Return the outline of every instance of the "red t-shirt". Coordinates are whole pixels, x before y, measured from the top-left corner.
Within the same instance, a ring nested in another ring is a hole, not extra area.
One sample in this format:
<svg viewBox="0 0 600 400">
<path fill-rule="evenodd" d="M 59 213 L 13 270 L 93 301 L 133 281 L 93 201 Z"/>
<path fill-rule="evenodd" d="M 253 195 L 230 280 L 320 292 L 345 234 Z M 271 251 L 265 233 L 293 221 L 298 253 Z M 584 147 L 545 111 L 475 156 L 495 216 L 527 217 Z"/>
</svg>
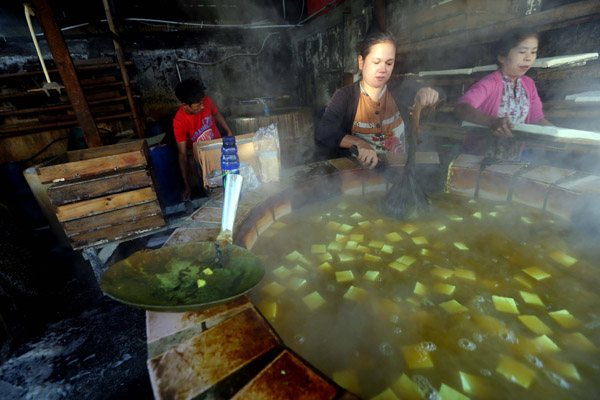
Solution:
<svg viewBox="0 0 600 400">
<path fill-rule="evenodd" d="M 175 116 L 173 122 L 173 126 L 176 142 L 180 142 L 187 141 L 188 147 L 191 147 L 193 142 L 211 140 L 221 138 L 213 116 L 218 113 L 218 109 L 208 95 L 204 97 L 203 102 L 204 108 L 198 115 L 189 115 L 180 107 Z"/>
</svg>

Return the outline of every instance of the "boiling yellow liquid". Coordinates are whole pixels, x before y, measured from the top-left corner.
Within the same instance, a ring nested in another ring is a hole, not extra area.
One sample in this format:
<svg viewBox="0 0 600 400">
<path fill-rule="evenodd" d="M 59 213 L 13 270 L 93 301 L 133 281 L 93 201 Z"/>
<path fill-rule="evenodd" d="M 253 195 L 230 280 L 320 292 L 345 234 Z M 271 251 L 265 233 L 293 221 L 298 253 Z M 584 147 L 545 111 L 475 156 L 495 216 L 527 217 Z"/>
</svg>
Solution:
<svg viewBox="0 0 600 400">
<path fill-rule="evenodd" d="M 594 398 L 600 391 L 600 298 L 597 293 L 600 270 L 566 239 L 570 234 L 560 222 L 526 207 L 452 197 L 434 199 L 431 213 L 421 220 L 407 223 L 383 217 L 378 210 L 381 194 L 370 197 L 344 197 L 310 208 L 300 210 L 279 220 L 263 233 L 252 250 L 264 260 L 267 272 L 260 286 L 252 292 L 253 299 L 289 347 L 343 387 L 365 398 L 391 399 L 396 398 L 463 399 L 544 399 Z"/>
</svg>

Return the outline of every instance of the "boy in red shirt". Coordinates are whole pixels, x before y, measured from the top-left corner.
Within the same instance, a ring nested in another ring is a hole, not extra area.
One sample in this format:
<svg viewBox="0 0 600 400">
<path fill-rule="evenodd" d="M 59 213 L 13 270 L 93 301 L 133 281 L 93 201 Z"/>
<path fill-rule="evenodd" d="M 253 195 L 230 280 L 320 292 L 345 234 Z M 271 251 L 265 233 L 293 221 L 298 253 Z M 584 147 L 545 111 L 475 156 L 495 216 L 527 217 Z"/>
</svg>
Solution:
<svg viewBox="0 0 600 400">
<path fill-rule="evenodd" d="M 224 129 L 227 136 L 231 136 L 232 133 L 224 118 L 209 96 L 205 95 L 202 83 L 195 79 L 186 79 L 178 84 L 175 90 L 176 96 L 182 104 L 175 116 L 173 122 L 173 128 L 178 150 L 178 160 L 180 169 L 184 184 L 184 190 L 182 194 L 182 201 L 189 201 L 191 192 L 188 180 L 188 152 L 190 152 L 193 146 L 193 142 L 217 139 L 222 137 L 215 123 L 215 121 Z"/>
</svg>

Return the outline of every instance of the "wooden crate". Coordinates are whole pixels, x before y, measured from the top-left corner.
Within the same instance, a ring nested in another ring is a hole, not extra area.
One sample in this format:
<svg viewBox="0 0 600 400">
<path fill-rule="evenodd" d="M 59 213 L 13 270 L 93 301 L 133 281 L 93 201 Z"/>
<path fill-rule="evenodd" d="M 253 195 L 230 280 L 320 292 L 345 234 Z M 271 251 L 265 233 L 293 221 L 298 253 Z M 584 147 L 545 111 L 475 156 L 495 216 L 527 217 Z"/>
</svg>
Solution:
<svg viewBox="0 0 600 400">
<path fill-rule="evenodd" d="M 134 142 L 68 152 L 60 156 L 50 165 L 36 167 L 37 176 L 41 184 L 48 185 L 47 194 L 55 214 L 74 250 L 132 237 L 157 229 L 165 225 L 150 166 L 148 147 L 144 140 Z"/>
</svg>

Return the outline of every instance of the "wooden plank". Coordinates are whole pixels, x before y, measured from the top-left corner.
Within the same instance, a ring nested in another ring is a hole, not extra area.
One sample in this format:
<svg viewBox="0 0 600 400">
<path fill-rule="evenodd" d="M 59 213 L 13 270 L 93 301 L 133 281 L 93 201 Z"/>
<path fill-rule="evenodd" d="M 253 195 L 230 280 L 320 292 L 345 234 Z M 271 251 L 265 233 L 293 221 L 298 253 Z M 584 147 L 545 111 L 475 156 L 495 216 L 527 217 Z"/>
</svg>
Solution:
<svg viewBox="0 0 600 400">
<path fill-rule="evenodd" d="M 8 136 L 13 134 L 18 133 L 33 131 L 37 131 L 45 129 L 56 129 L 60 127 L 73 126 L 78 126 L 79 124 L 77 120 L 71 121 L 59 122 L 44 124 L 38 124 L 15 127 L 16 128 L 0 129 L 0 136 Z M 132 116 L 130 112 L 125 112 L 127 113 L 123 113 L 98 117 L 94 118 L 95 121 L 103 121 L 123 118 Z"/>
<path fill-rule="evenodd" d="M 91 70 L 111 68 L 119 68 L 119 63 L 105 63 L 93 65 L 77 65 L 79 63 L 76 59 L 74 62 L 76 64 L 76 70 Z M 0 75 L 0 79 L 3 78 L 11 78 L 43 74 L 43 70 L 38 70 L 34 71 L 30 71 L 17 73 L 5 74 Z M 50 74 L 59 72 L 57 69 L 48 69 L 48 73 Z M 124 64 L 129 65 L 134 65 L 134 61 L 128 61 Z"/>
<path fill-rule="evenodd" d="M 437 6 L 417 13 L 410 21 L 410 27 L 417 27 L 430 22 L 438 22 L 442 20 L 456 15 L 465 11 L 467 7 L 467 0 L 455 0 L 448 3 Z M 420 2 L 418 6 L 421 6 Z"/>
<path fill-rule="evenodd" d="M 140 152 L 131 152 L 111 156 L 56 165 L 47 167 L 39 168 L 38 172 L 40 179 L 43 183 L 53 183 L 71 181 L 100 176 L 118 171 L 135 169 L 145 167 L 147 163 L 145 155 Z"/>
<path fill-rule="evenodd" d="M 144 187 L 152 186 L 152 181 L 147 170 L 140 170 L 131 172 L 65 184 L 56 184 L 51 186 L 48 190 L 48 195 L 52 204 L 58 206 L 70 203 L 91 199 L 116 193 L 128 191 Z"/>
<path fill-rule="evenodd" d="M 117 155 L 123 153 L 138 151 L 144 148 L 145 142 L 140 140 L 140 141 L 122 143 L 106 146 L 99 148 L 77 150 L 68 152 L 67 156 L 70 161 L 77 161 L 88 160 L 96 158 Z"/>
<path fill-rule="evenodd" d="M 63 223 L 64 229 L 68 236 L 98 229 L 102 229 L 121 224 L 131 222 L 148 217 L 161 214 L 161 209 L 158 201 L 155 201 L 124 208 L 118 210 L 112 211 L 97 215 L 77 219 Z"/>
<path fill-rule="evenodd" d="M 156 200 L 157 198 L 156 193 L 149 187 L 98 198 L 64 205 L 55 208 L 58 219 L 62 222 L 74 219 L 103 213 L 126 207 L 130 207 L 134 205 Z"/>
<path fill-rule="evenodd" d="M 160 228 L 166 225 L 162 215 L 155 215 L 149 217 L 126 223 L 106 228 L 84 233 L 70 237 L 71 241 L 71 246 L 75 249 L 83 248 L 132 237 Z"/>
</svg>

